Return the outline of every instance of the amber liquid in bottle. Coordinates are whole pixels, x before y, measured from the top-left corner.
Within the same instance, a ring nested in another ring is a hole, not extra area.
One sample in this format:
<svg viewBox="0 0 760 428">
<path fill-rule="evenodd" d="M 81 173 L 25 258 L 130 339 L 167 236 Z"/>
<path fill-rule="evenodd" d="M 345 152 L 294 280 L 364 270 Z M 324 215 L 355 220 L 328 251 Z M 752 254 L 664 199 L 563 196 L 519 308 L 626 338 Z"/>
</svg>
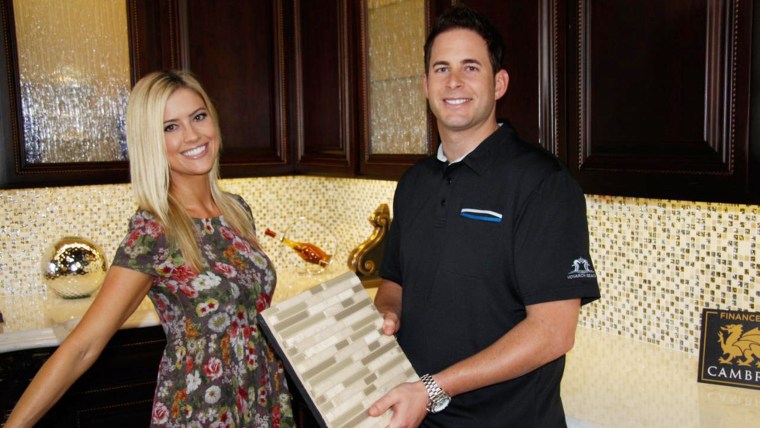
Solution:
<svg viewBox="0 0 760 428">
<path fill-rule="evenodd" d="M 332 256 L 328 254 L 316 245 L 306 242 L 299 242 L 293 241 L 284 236 L 279 235 L 270 229 L 265 229 L 265 235 L 279 240 L 284 244 L 293 249 L 301 258 L 307 262 L 319 265 L 323 267 L 328 265 Z"/>
</svg>

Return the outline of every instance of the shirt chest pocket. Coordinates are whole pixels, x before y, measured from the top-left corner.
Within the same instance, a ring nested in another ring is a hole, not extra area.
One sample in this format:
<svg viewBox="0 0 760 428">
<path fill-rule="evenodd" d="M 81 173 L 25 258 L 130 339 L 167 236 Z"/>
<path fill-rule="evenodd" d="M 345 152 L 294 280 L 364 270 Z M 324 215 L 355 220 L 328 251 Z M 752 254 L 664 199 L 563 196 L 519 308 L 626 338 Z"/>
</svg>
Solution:
<svg viewBox="0 0 760 428">
<path fill-rule="evenodd" d="M 448 271 L 468 276 L 493 278 L 494 273 L 503 269 L 505 261 L 505 245 L 507 221 L 504 217 L 502 210 L 473 207 L 462 207 L 455 218 L 451 219 L 452 226 L 448 234 L 445 247 L 441 261 L 441 268 Z"/>
</svg>

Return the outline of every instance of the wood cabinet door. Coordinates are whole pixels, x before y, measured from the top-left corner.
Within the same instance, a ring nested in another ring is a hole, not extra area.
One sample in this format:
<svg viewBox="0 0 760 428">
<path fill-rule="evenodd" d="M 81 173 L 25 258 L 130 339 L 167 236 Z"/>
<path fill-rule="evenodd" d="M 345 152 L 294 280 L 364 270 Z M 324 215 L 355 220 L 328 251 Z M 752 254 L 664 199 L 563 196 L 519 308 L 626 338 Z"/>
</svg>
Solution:
<svg viewBox="0 0 760 428">
<path fill-rule="evenodd" d="M 293 173 L 294 168 L 290 153 L 287 122 L 288 104 L 295 102 L 286 95 L 285 59 L 287 42 L 285 10 L 290 4 L 284 0 L 251 1 L 221 0 L 212 2 L 200 0 L 125 0 L 130 60 L 130 75 L 133 84 L 147 73 L 161 69 L 182 68 L 194 72 L 215 102 L 219 112 L 223 143 L 221 171 L 223 177 L 245 177 Z M 12 0 L 0 0 L 0 122 L 0 187 L 25 187 L 128 182 L 128 166 L 126 161 L 28 164 L 24 159 L 24 120 L 20 102 L 19 71 L 17 62 Z"/>
<path fill-rule="evenodd" d="M 159 365 L 166 342 L 163 330 L 160 326 L 118 330 L 91 368 L 81 376 L 35 426 L 40 427 L 58 427 L 149 426 L 153 399 Z M 0 354 L 0 425 L 5 421 L 18 400 L 39 369 L 57 348 L 42 348 L 16 351 Z"/>
<path fill-rule="evenodd" d="M 42 147 L 46 153 L 53 139 L 61 149 L 78 145 L 85 154 L 91 149 L 107 147 L 117 150 L 121 148 L 121 143 L 115 134 L 119 134 L 121 118 L 109 116 L 117 103 L 121 102 L 120 94 L 115 96 L 102 76 L 92 78 L 93 60 L 74 62 L 75 68 L 70 64 L 59 74 L 48 71 L 55 62 L 37 50 L 38 46 L 50 46 L 53 53 L 65 52 L 72 58 L 80 58 L 67 49 L 86 56 L 88 46 L 97 58 L 105 52 L 122 48 L 120 36 L 116 41 L 107 38 L 113 45 L 96 37 L 85 42 L 72 35 L 90 29 L 71 25 L 76 31 L 61 28 L 70 17 L 64 18 L 57 16 L 50 21 L 62 25 L 53 32 L 47 27 L 39 31 L 22 26 L 16 20 L 13 0 L 0 0 L 0 188 L 52 186 L 125 182 L 129 180 L 128 165 L 123 156 L 95 158 L 107 160 L 66 159 L 50 156 L 55 160 L 37 159 L 31 147 Z M 136 70 L 142 67 L 163 67 L 171 64 L 171 58 L 161 56 L 163 43 L 153 36 L 152 28 L 169 27 L 161 10 L 166 2 L 147 2 L 143 0 L 124 0 L 122 6 L 126 12 L 126 21 L 112 33 L 108 27 L 106 33 L 124 35 L 124 48 L 129 50 L 129 69 L 117 74 L 134 79 Z M 44 62 L 46 72 L 35 71 L 35 78 L 27 77 L 22 85 L 20 60 L 24 57 L 24 49 L 19 53 L 19 41 L 26 35 L 28 40 L 26 65 L 32 70 Z M 91 11 L 87 25 L 104 17 L 96 15 L 99 11 Z M 102 128 L 112 128 L 107 139 L 96 130 Z M 46 41 L 45 37 L 52 39 L 61 34 L 68 35 L 71 39 Z M 69 5 L 59 2 L 58 7 L 77 13 Z M 109 74 L 111 65 L 104 61 L 100 66 Z M 42 102 L 24 106 L 24 98 Z M 26 18 L 40 16 L 31 12 Z M 105 19 L 115 18 L 107 13 Z M 41 118 L 63 119 L 49 121 Z M 38 2 L 33 9 L 43 6 Z M 158 58 L 149 57 L 158 52 Z M 92 119 L 99 127 L 87 121 Z M 104 41 L 100 45 L 92 40 Z"/>
<path fill-rule="evenodd" d="M 356 140 L 358 108 L 356 101 L 356 76 L 352 65 L 355 60 L 355 40 L 353 30 L 354 2 L 347 0 L 327 0 L 319 1 L 295 0 L 293 4 L 292 21 L 294 36 L 291 54 L 287 55 L 290 68 L 291 119 L 288 127 L 295 145 L 295 172 L 300 173 L 337 176 L 354 176 L 354 146 Z"/>
<path fill-rule="evenodd" d="M 360 135 L 357 141 L 358 157 L 357 171 L 359 176 L 376 178 L 397 179 L 415 162 L 435 152 L 438 140 L 431 125 L 434 121 L 428 109 L 422 82 L 424 67 L 423 60 L 424 44 L 428 29 L 427 23 L 435 10 L 434 4 L 425 0 L 401 0 L 393 2 L 379 2 L 371 0 L 359 0 L 358 34 L 361 41 L 357 71 L 361 82 L 360 105 L 357 115 L 360 122 Z"/>
<path fill-rule="evenodd" d="M 219 114 L 223 145 L 220 162 L 222 178 L 258 176 L 291 173 L 292 169 L 288 154 L 288 135 L 286 127 L 287 99 L 285 81 L 285 44 L 284 5 L 282 0 L 253 1 L 223 0 L 218 1 L 196 0 L 180 0 L 178 4 L 179 24 L 178 33 L 181 66 L 196 75 L 214 101 Z"/>
<path fill-rule="evenodd" d="M 555 137 L 559 146 L 567 151 L 560 153 L 588 193 L 659 198 L 731 202 L 748 202 L 760 200 L 750 181 L 750 77 L 753 3 L 746 0 L 612 1 L 590 0 L 544 0 L 548 23 L 552 26 L 546 46 L 553 52 L 553 101 L 558 107 L 553 119 L 559 131 Z"/>
</svg>

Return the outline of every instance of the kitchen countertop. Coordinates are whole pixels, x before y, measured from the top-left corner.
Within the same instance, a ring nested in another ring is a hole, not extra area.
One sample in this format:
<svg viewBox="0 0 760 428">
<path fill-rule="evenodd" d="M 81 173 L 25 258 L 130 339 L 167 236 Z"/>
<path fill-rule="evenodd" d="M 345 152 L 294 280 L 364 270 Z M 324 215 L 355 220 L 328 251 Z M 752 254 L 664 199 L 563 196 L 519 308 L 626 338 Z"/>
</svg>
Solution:
<svg viewBox="0 0 760 428">
<path fill-rule="evenodd" d="M 691 428 L 746 427 L 757 426 L 760 419 L 760 390 L 702 383 L 698 382 L 698 356 L 615 335 L 580 327 L 576 335 L 576 344 L 567 356 L 565 373 L 562 385 L 562 397 L 570 428 Z"/>
<path fill-rule="evenodd" d="M 94 297 L 71 299 L 64 299 L 50 292 L 46 295 L 14 296 L 0 296 L 0 306 L 5 322 L 0 324 L 0 353 L 26 349 L 58 346 L 74 328 L 88 308 Z M 305 274 L 292 270 L 278 270 L 278 283 L 272 303 L 287 299 L 317 284 L 347 271 L 345 267 L 331 265 L 320 274 Z M 160 321 L 150 300 L 146 297 L 136 310 L 123 325 L 121 329 L 145 327 L 159 325 Z"/>
<path fill-rule="evenodd" d="M 74 328 L 94 298 L 63 299 L 53 295 L 43 298 L 32 296 L 27 296 L 23 299 L 4 297 L 0 297 L 0 304 L 5 320 L 0 331 L 0 353 L 29 349 L 58 346 Z M 139 306 L 123 325 L 122 329 L 154 326 L 159 324 L 159 320 L 152 304 L 146 297 Z"/>
<path fill-rule="evenodd" d="M 760 418 L 760 390 L 698 383 L 698 357 L 690 354 L 579 326 L 574 347 L 567 356 L 566 368 L 562 386 L 562 394 L 569 428 L 670 428 L 755 426 Z M 91 302 L 91 298 L 66 300 L 54 296 L 14 298 L 0 296 L 0 307 L 6 322 L 0 325 L 0 353 L 17 350 L 56 346 L 67 336 Z M 291 272 L 280 272 L 274 303 L 287 299 L 314 285 L 345 272 L 346 268 L 332 267 L 321 274 L 306 276 Z M 158 325 L 159 321 L 151 303 L 147 298 L 121 328 L 134 328 Z"/>
</svg>

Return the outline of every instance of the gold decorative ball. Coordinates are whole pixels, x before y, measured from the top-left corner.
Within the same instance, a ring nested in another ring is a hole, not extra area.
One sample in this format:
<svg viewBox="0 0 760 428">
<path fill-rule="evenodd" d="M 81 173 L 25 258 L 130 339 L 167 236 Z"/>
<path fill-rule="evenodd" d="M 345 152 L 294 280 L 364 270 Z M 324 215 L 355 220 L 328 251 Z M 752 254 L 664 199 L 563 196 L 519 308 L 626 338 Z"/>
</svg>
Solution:
<svg viewBox="0 0 760 428">
<path fill-rule="evenodd" d="M 80 237 L 64 237 L 49 247 L 45 252 L 42 259 L 42 272 L 46 285 L 63 298 L 76 298 L 89 296 L 101 286 L 106 274 L 107 266 L 104 254 L 100 248 L 90 240 Z"/>
</svg>

